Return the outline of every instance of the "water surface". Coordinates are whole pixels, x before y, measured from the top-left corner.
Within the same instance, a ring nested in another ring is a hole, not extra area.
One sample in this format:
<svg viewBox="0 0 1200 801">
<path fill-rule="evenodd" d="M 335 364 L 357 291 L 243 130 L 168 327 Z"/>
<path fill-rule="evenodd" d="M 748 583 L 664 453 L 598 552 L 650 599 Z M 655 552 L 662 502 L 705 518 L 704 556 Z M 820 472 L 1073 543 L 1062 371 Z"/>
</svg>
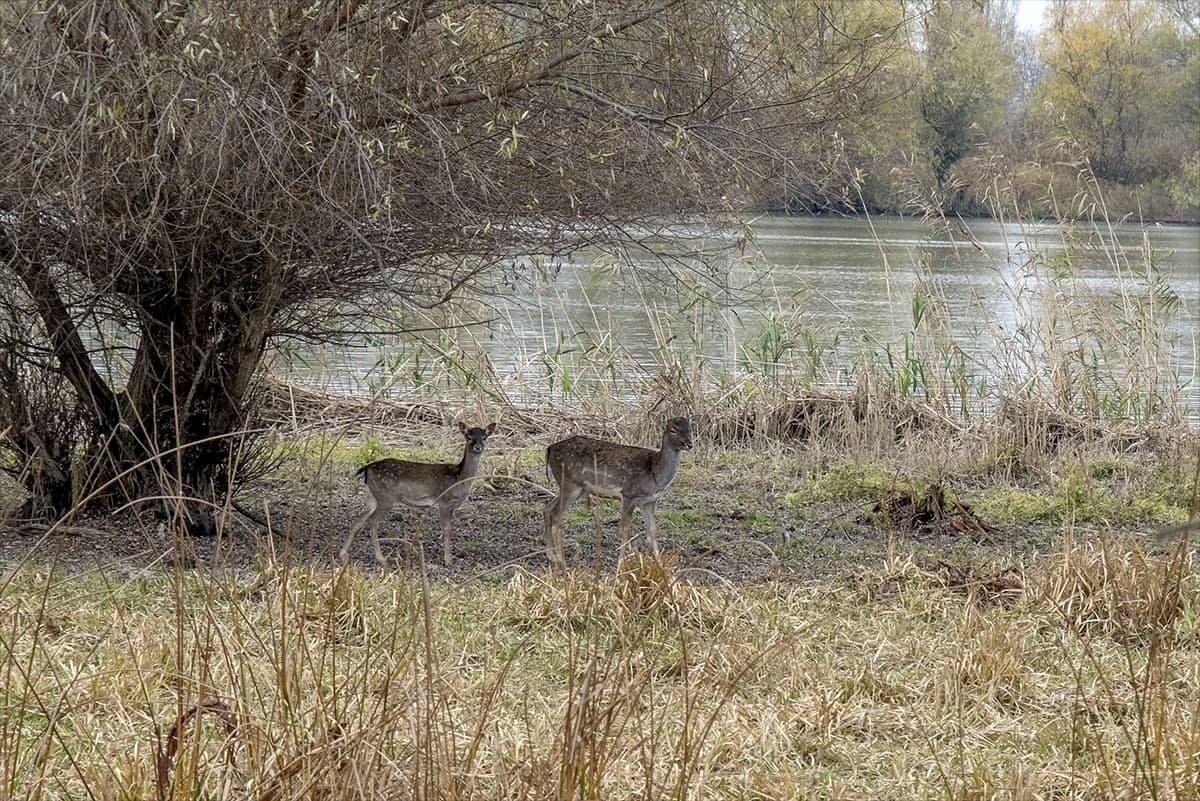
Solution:
<svg viewBox="0 0 1200 801">
<path fill-rule="evenodd" d="M 902 357 L 905 342 L 936 362 L 935 330 L 960 347 L 966 361 L 960 368 L 979 376 L 1036 372 L 1038 365 L 1026 363 L 1047 347 L 1047 326 L 1069 314 L 1082 315 L 1083 298 L 1109 306 L 1109 313 L 1094 321 L 1109 345 L 1091 354 L 1097 371 L 1126 369 L 1113 362 L 1111 342 L 1128 343 L 1127 359 L 1138 340 L 1137 325 L 1161 326 L 1166 347 L 1159 367 L 1170 367 L 1192 417 L 1200 410 L 1197 340 L 1200 329 L 1200 226 L 1125 224 L 1101 228 L 973 220 L 936 229 L 910 218 L 791 217 L 766 215 L 751 220 L 749 241 L 737 228 L 684 230 L 665 250 L 726 248 L 714 255 L 667 260 L 645 251 L 622 260 L 592 252 L 552 263 L 517 261 L 517 278 L 486 299 L 455 311 L 457 321 L 490 320 L 432 344 L 456 352 L 476 370 L 488 369 L 511 397 L 563 392 L 560 365 L 573 392 L 607 381 L 618 395 L 655 375 L 682 353 L 684 364 L 701 364 L 710 375 L 806 370 L 822 385 L 850 383 L 861 358 Z M 423 378 L 402 338 L 384 337 L 342 347 L 306 351 L 286 368 L 291 377 L 340 392 L 368 392 L 387 382 L 398 393 Z M 783 356 L 764 360 L 763 335 L 773 324 L 785 334 L 766 350 Z M 1144 301 L 1153 283 L 1159 283 L 1153 306 Z M 1054 343 L 1055 348 L 1088 347 L 1079 341 Z"/>
</svg>

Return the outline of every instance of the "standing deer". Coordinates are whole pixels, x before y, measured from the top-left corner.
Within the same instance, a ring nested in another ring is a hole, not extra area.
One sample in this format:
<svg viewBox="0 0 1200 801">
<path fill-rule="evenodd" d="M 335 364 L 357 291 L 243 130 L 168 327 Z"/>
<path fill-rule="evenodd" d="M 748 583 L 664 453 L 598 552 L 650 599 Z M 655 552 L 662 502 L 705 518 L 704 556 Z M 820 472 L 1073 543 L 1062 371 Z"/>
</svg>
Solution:
<svg viewBox="0 0 1200 801">
<path fill-rule="evenodd" d="M 359 469 L 355 475 L 363 477 L 368 493 L 366 511 L 351 531 L 341 551 L 341 557 L 345 561 L 355 535 L 369 523 L 376 560 L 382 564 L 386 561 L 380 549 L 378 538 L 379 523 L 397 502 L 416 507 L 437 506 L 443 536 L 444 562 L 447 566 L 452 562 L 451 537 L 454 512 L 467 500 L 475 479 L 486 441 L 496 430 L 496 422 L 484 428 L 469 428 L 460 421 L 457 427 L 466 440 L 463 457 L 457 464 L 414 462 L 388 458 L 373 462 Z"/>
<path fill-rule="evenodd" d="M 633 508 L 640 510 L 651 547 L 657 553 L 655 506 L 675 476 L 682 450 L 692 448 L 690 421 L 677 416 L 666 423 L 659 451 L 582 436 L 573 436 L 550 445 L 547 451 L 547 470 L 559 484 L 559 494 L 545 505 L 544 517 L 547 554 L 552 564 L 564 565 L 562 530 L 565 515 L 573 504 L 590 493 L 599 496 L 616 498 L 621 501 L 620 532 L 622 553 L 630 545 Z"/>
</svg>

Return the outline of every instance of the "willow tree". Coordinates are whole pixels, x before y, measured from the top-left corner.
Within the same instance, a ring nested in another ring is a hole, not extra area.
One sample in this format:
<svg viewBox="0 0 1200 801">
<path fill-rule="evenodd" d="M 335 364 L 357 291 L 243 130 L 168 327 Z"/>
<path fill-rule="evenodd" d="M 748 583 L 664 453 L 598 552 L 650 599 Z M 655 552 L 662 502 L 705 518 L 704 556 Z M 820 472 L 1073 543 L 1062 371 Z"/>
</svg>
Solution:
<svg viewBox="0 0 1200 801">
<path fill-rule="evenodd" d="M 71 499 L 106 487 L 127 498 L 164 486 L 205 495 L 226 486 L 250 410 L 260 361 L 278 336 L 327 336 L 345 317 L 395 301 L 428 306 L 450 301 L 508 255 L 625 241 L 642 219 L 709 211 L 757 197 L 763 182 L 788 182 L 790 165 L 779 144 L 798 123 L 812 129 L 870 101 L 864 86 L 880 36 L 843 40 L 825 25 L 821 39 L 780 47 L 781 30 L 796 36 L 798 13 L 817 23 L 843 2 L 751 3 L 716 0 L 562 0 L 546 2 L 327 0 L 11 0 L 0 9 L 0 270 L 7 316 L 0 370 L 0 425 L 25 481 L 55 514 Z M 129 347 L 127 370 L 108 372 L 98 348 Z M 129 331 L 115 346 L 94 333 Z M 780 50 L 789 52 L 787 80 L 781 79 Z"/>
<path fill-rule="evenodd" d="M 1040 55 L 1047 67 L 1037 89 L 1042 119 L 1048 129 L 1066 135 L 1080 147 L 1098 177 L 1129 184 L 1172 177 L 1189 162 L 1200 160 L 1200 28 L 1200 4 L 1179 2 L 1169 4 L 1142 0 L 1094 0 L 1084 3 L 1054 5 L 1040 41 Z"/>
<path fill-rule="evenodd" d="M 1013 59 L 1003 46 L 999 2 L 964 3 L 934 0 L 922 20 L 925 70 L 919 81 L 919 112 L 927 130 L 929 161 L 939 193 L 944 193 L 949 184 L 953 167 L 976 147 L 996 125 L 1013 87 Z M 989 9 L 997 18 L 989 17 Z"/>
</svg>

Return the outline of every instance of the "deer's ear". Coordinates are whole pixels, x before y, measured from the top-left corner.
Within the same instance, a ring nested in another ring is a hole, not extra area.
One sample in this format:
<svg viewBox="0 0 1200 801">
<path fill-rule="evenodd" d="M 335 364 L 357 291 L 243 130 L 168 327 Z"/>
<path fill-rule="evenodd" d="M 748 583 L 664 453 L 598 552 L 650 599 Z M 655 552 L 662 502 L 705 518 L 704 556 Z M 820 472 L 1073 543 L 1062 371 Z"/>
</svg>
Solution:
<svg viewBox="0 0 1200 801">
<path fill-rule="evenodd" d="M 486 433 L 489 437 L 496 432 L 497 428 L 497 422 L 490 422 L 486 428 Z"/>
<path fill-rule="evenodd" d="M 457 425 L 458 430 L 465 435 L 467 433 L 468 429 L 464 422 L 459 421 Z"/>
</svg>

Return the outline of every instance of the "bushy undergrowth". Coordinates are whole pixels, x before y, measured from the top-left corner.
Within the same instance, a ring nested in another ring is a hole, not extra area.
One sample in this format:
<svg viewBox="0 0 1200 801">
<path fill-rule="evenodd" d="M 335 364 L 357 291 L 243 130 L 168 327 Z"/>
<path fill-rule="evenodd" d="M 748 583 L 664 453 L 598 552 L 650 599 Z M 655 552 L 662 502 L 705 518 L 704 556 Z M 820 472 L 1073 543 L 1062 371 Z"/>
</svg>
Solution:
<svg viewBox="0 0 1200 801">
<path fill-rule="evenodd" d="M 881 573 L 863 574 L 859 587 L 703 584 L 672 561 L 635 558 L 610 575 L 517 573 L 502 582 L 462 584 L 276 564 L 268 557 L 254 576 L 152 572 L 126 579 L 94 574 L 68 576 L 27 567 L 9 576 L 0 590 L 0 784 L 5 798 L 266 799 L 932 798 L 1190 799 L 1200 793 L 1198 584 L 1189 552 L 1181 547 L 1156 555 L 1120 540 L 1068 546 L 1021 569 L 1023 591 L 1001 603 L 935 578 L 902 553 Z"/>
</svg>

